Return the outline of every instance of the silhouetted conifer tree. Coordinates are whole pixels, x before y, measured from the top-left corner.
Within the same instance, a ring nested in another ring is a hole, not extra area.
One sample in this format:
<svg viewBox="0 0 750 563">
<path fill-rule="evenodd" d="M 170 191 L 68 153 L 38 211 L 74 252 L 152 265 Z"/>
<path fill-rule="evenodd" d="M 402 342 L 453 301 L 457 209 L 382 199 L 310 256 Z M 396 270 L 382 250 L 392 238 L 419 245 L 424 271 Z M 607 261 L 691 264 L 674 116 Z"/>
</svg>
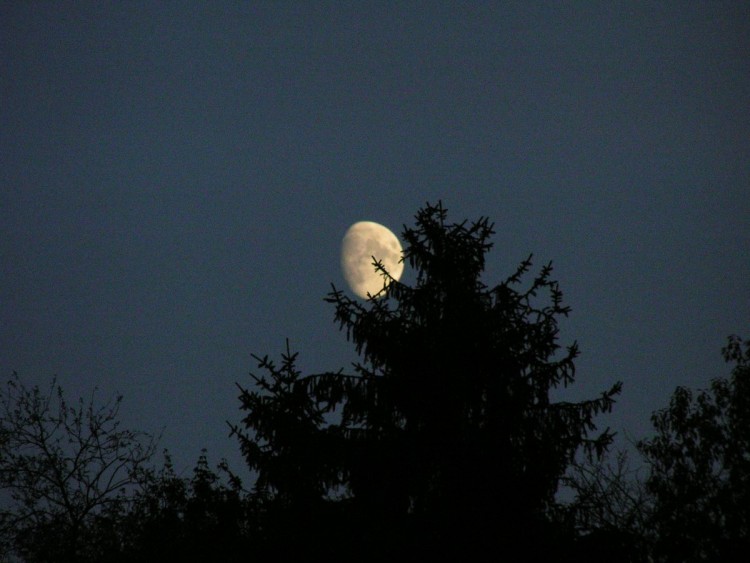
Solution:
<svg viewBox="0 0 750 563">
<path fill-rule="evenodd" d="M 416 273 L 416 283 L 411 287 L 392 279 L 380 263 L 373 263 L 384 279 L 383 290 L 363 304 L 334 288 L 326 300 L 335 305 L 335 317 L 362 358 L 351 375 L 340 372 L 303 376 L 294 366 L 295 355 L 287 351 L 279 368 L 266 358 L 259 359 L 265 375 L 254 377 L 256 389 L 242 389 L 243 427 L 233 426 L 250 467 L 257 472 L 256 494 L 267 501 L 268 510 L 282 515 L 278 523 L 281 536 L 299 538 L 301 548 L 333 553 L 348 550 L 381 554 L 483 554 L 521 548 L 528 554 L 563 554 L 565 532 L 552 517 L 558 483 L 578 450 L 601 454 L 613 438 L 608 431 L 591 438 L 596 414 L 610 410 L 620 383 L 593 399 L 579 403 L 551 402 L 550 390 L 573 383 L 578 350 L 575 342 L 563 351 L 558 342 L 558 318 L 569 314 L 549 264 L 530 280 L 525 281 L 532 264 L 529 257 L 507 280 L 489 288 L 481 279 L 493 229 L 487 218 L 449 225 L 443 205 L 428 205 L 417 213 L 415 228 L 404 228 L 404 259 Z"/>
</svg>

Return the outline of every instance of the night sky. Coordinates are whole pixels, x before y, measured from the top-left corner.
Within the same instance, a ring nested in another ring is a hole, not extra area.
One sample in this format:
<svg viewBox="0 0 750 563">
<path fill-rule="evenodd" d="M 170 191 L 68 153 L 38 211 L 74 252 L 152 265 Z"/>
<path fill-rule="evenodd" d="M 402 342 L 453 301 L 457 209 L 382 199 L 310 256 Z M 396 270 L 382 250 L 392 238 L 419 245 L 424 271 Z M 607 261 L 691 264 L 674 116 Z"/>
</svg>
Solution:
<svg viewBox="0 0 750 563">
<path fill-rule="evenodd" d="M 356 356 L 323 300 L 331 285 L 345 286 L 338 261 L 341 239 L 352 222 L 372 219 L 400 233 L 424 203 L 442 201 L 454 221 L 490 216 L 497 230 L 484 282 L 500 283 L 533 251 L 538 268 L 551 260 L 572 315 L 562 323 L 561 344 L 578 340 L 581 350 L 576 384 L 560 396 L 586 399 L 622 379 L 625 387 L 613 414 L 602 421 L 625 437 L 638 438 L 650 432 L 649 413 L 666 405 L 675 386 L 706 387 L 712 378 L 730 373 L 719 352 L 731 332 L 750 337 L 750 9 L 748 2 L 679 2 L 444 2 L 239 2 L 3 2 L 0 6 L 0 373 L 4 379 L 16 370 L 27 384 L 47 384 L 55 373 L 69 397 L 123 393 L 122 425 L 163 435 L 161 445 L 172 451 L 177 469 L 188 474 L 204 446 L 212 464 L 225 456 L 238 471 L 243 463 L 225 422 L 241 420 L 236 382 L 250 386 L 251 354 L 279 356 L 288 337 L 305 373 L 346 368 Z"/>
</svg>

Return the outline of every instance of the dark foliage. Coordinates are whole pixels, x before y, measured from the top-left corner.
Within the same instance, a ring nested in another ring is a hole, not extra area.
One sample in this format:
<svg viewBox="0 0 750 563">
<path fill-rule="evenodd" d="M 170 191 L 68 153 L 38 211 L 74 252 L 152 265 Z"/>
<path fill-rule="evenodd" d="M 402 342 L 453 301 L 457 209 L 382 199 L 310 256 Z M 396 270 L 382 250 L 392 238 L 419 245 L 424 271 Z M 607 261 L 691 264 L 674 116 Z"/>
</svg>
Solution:
<svg viewBox="0 0 750 563">
<path fill-rule="evenodd" d="M 418 275 L 413 288 L 391 279 L 380 262 L 373 265 L 384 276 L 384 290 L 363 304 L 334 288 L 327 300 L 335 306 L 336 319 L 363 358 L 350 375 L 342 372 L 303 376 L 295 367 L 295 355 L 287 351 L 279 367 L 265 357 L 258 360 L 264 375 L 254 376 L 255 390 L 242 389 L 243 427 L 233 426 L 249 465 L 258 475 L 255 492 L 278 520 L 268 526 L 268 533 L 297 538 L 299 547 L 337 555 L 353 549 L 368 553 L 413 555 L 491 553 L 522 545 L 528 555 L 562 553 L 568 530 L 553 518 L 557 485 L 578 450 L 600 455 L 612 440 L 609 431 L 592 438 L 594 416 L 611 409 L 619 384 L 592 400 L 579 403 L 551 402 L 550 390 L 574 381 L 575 343 L 562 352 L 558 340 L 558 318 L 569 313 L 549 264 L 527 282 L 532 260 L 525 260 L 508 279 L 491 288 L 481 281 L 493 229 L 485 217 L 474 223 L 448 224 L 443 206 L 427 206 L 416 215 L 416 227 L 404 229 L 404 259 Z"/>
<path fill-rule="evenodd" d="M 204 450 L 197 463 L 190 479 L 179 478 L 175 473 L 169 455 L 165 453 L 165 462 L 161 470 L 148 476 L 141 491 L 134 497 L 131 507 L 120 519 L 122 541 L 119 549 L 109 555 L 109 561 L 217 561 L 226 562 L 247 560 L 256 511 L 244 492 L 240 481 L 228 468 L 224 461 L 219 464 L 218 473 L 211 470 Z"/>
<path fill-rule="evenodd" d="M 651 418 L 657 435 L 638 444 L 650 467 L 650 474 L 646 483 L 655 504 L 649 525 L 653 531 L 654 557 L 656 561 L 744 561 L 750 551 L 750 342 L 743 343 L 738 337 L 731 337 L 723 352 L 726 360 L 735 364 L 730 379 L 720 378 L 712 381 L 710 388 L 694 395 L 689 389 L 678 387 L 672 397 L 669 407 L 655 413 Z"/>
<path fill-rule="evenodd" d="M 97 406 L 93 396 L 86 402 L 80 399 L 74 407 L 66 402 L 61 388 L 53 381 L 48 392 L 26 387 L 15 373 L 0 396 L 0 488 L 3 494 L 0 512 L 0 560 L 50 563 L 202 561 L 225 561 L 246 560 L 258 512 L 239 481 L 222 461 L 216 473 L 209 468 L 205 453 L 199 458 L 191 479 L 177 477 L 167 454 L 163 468 L 157 471 L 150 465 L 156 441 L 148 435 L 120 428 L 119 413 L 120 397 Z"/>
<path fill-rule="evenodd" d="M 750 550 L 750 343 L 743 343 L 738 337 L 731 337 L 723 351 L 725 359 L 734 364 L 730 378 L 715 378 L 708 389 L 695 392 L 683 387 L 676 388 L 668 407 L 655 412 L 652 417 L 655 435 L 636 444 L 646 464 L 644 478 L 630 469 L 623 454 L 619 454 L 614 463 L 594 460 L 584 460 L 575 464 L 566 478 L 566 484 L 576 492 L 576 498 L 567 508 L 577 524 L 584 551 L 591 554 L 600 546 L 609 550 L 605 558 L 611 561 L 653 562 L 745 561 Z"/>
<path fill-rule="evenodd" d="M 118 428 L 118 399 L 99 408 L 92 401 L 70 408 L 55 384 L 49 395 L 11 383 L 5 396 L 0 439 L 0 484 L 13 494 L 14 506 L 0 514 L 6 548 L 26 561 L 167 561 L 312 560 L 337 556 L 360 560 L 448 558 L 477 561 L 515 553 L 523 560 L 593 560 L 602 555 L 613 560 L 610 539 L 623 540 L 623 535 L 588 534 L 585 541 L 576 541 L 576 519 L 554 500 L 559 484 L 575 459 L 595 459 L 605 452 L 613 436 L 607 431 L 595 436 L 594 416 L 611 409 L 619 384 L 593 399 L 579 403 L 552 402 L 550 391 L 574 382 L 577 347 L 558 344 L 558 319 L 569 314 L 549 264 L 532 277 L 530 258 L 502 283 L 488 288 L 481 280 L 493 228 L 485 218 L 473 223 L 448 224 L 443 206 L 428 206 L 416 215 L 416 227 L 404 230 L 405 259 L 417 275 L 414 287 L 393 281 L 380 263 L 372 263 L 384 278 L 383 290 L 364 304 L 333 288 L 327 300 L 335 306 L 335 317 L 362 358 L 352 371 L 304 375 L 296 368 L 296 355 L 287 349 L 278 365 L 267 358 L 257 358 L 262 375 L 253 376 L 254 388 L 241 390 L 242 423 L 231 427 L 257 480 L 250 493 L 224 463 L 211 471 L 204 451 L 190 479 L 176 475 L 168 455 L 159 471 L 147 466 L 155 446 L 148 436 Z"/>
</svg>

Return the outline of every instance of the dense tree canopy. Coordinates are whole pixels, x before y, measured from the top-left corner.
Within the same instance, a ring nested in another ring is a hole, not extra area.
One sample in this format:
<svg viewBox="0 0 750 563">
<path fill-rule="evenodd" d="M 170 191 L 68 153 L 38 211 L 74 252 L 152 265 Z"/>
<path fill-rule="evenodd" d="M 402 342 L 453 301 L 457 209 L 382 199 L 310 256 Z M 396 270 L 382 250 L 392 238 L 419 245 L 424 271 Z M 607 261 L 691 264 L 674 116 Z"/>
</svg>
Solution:
<svg viewBox="0 0 750 563">
<path fill-rule="evenodd" d="M 750 345 L 733 336 L 723 352 L 733 372 L 699 393 L 677 387 L 669 405 L 652 416 L 655 433 L 636 445 L 645 462 L 645 475 L 631 470 L 622 452 L 612 462 L 605 456 L 613 434 L 596 430 L 593 417 L 612 409 L 619 382 L 593 399 L 576 403 L 552 401 L 552 390 L 574 383 L 577 345 L 560 345 L 558 320 L 569 313 L 549 264 L 533 275 L 530 257 L 502 282 L 488 287 L 482 279 L 493 230 L 487 219 L 450 224 L 441 204 L 419 210 L 414 228 L 404 228 L 404 260 L 415 272 L 413 286 L 393 280 L 380 262 L 372 262 L 383 277 L 383 291 L 362 302 L 333 287 L 327 299 L 334 306 L 335 318 L 361 357 L 351 370 L 304 375 L 296 366 L 297 354 L 287 348 L 279 362 L 257 356 L 260 374 L 252 375 L 252 387 L 240 387 L 241 423 L 230 424 L 256 481 L 249 491 L 223 462 L 211 471 L 204 451 L 190 477 L 176 476 L 168 455 L 159 470 L 149 465 L 156 445 L 150 436 L 118 427 L 119 397 L 100 406 L 93 399 L 69 405 L 54 380 L 49 392 L 25 387 L 15 374 L 0 396 L 0 487 L 5 495 L 0 512 L 0 557 L 16 556 L 25 561 L 317 560 L 322 557 L 483 560 L 511 557 L 522 560 L 629 561 L 742 561 L 750 546 Z M 564 483 L 575 493 L 572 502 L 558 503 L 558 487 Z"/>
</svg>

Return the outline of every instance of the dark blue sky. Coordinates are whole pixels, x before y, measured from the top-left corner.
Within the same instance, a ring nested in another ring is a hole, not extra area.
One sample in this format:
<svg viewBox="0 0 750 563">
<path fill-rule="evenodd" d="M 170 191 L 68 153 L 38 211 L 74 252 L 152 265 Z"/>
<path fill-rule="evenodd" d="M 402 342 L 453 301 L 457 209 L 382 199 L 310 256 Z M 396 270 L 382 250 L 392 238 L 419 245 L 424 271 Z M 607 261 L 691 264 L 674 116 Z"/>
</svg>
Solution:
<svg viewBox="0 0 750 563">
<path fill-rule="evenodd" d="M 46 382 L 55 373 L 69 395 L 124 393 L 123 424 L 164 434 L 162 445 L 173 451 L 178 469 L 191 468 L 202 448 L 241 464 L 224 422 L 240 420 L 235 382 L 249 385 L 250 353 L 278 355 L 288 336 L 305 372 L 346 367 L 354 356 L 323 298 L 333 283 L 343 288 L 338 256 L 341 237 L 352 222 L 372 219 L 400 232 L 424 202 L 442 200 L 455 220 L 489 215 L 497 229 L 485 282 L 499 283 L 532 251 L 540 266 L 551 259 L 573 315 L 563 325 L 562 342 L 580 341 L 579 381 L 565 397 L 588 397 L 621 379 L 625 390 L 607 424 L 636 438 L 649 431 L 649 413 L 665 405 L 676 384 L 700 387 L 729 372 L 719 354 L 728 333 L 750 334 L 750 6 L 743 2 L 357 3 L 5 2 L 0 13 L 0 374 L 16 371 L 30 383 Z"/>
</svg>

